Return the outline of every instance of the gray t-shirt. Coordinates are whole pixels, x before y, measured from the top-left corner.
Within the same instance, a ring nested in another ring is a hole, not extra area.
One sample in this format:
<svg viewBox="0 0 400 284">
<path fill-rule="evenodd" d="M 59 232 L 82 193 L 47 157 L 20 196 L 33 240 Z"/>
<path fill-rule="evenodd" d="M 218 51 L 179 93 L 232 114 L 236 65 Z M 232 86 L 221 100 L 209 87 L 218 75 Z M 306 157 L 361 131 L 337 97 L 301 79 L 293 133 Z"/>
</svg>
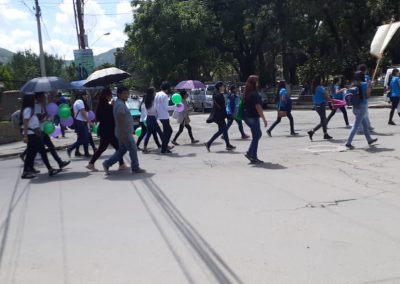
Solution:
<svg viewBox="0 0 400 284">
<path fill-rule="evenodd" d="M 119 137 L 121 132 L 130 135 L 134 132 L 134 123 L 131 114 L 124 101 L 117 99 L 117 100 L 114 104 L 113 110 L 115 122 L 115 134 L 118 138 Z M 118 119 L 118 118 L 121 114 L 124 115 L 124 127 L 122 130 Z"/>
</svg>

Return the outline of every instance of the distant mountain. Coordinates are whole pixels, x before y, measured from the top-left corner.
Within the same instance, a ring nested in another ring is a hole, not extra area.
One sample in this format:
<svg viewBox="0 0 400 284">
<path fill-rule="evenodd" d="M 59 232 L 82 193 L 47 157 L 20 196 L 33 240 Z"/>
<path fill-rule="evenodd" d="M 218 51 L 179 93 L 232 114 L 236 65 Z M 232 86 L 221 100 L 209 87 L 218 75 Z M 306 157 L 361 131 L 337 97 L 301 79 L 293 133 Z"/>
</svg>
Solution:
<svg viewBox="0 0 400 284">
<path fill-rule="evenodd" d="M 116 48 L 114 48 L 104 53 L 99 54 L 94 56 L 94 63 L 96 67 L 105 63 L 115 64 L 115 57 L 114 53 L 116 52 Z"/>
<path fill-rule="evenodd" d="M 14 53 L 6 49 L 2 48 L 0 48 L 0 63 L 7 63 L 11 60 Z"/>
</svg>

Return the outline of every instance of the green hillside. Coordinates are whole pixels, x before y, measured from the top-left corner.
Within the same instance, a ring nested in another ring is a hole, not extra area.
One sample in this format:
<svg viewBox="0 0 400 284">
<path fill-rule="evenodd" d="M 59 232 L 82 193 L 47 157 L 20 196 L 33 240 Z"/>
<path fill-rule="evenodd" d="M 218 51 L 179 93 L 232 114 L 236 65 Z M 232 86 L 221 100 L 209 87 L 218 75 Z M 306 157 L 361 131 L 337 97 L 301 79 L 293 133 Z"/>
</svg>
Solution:
<svg viewBox="0 0 400 284">
<path fill-rule="evenodd" d="M 0 48 L 0 63 L 8 63 L 11 59 L 13 55 L 13 52 L 10 51 L 2 48 Z"/>
</svg>

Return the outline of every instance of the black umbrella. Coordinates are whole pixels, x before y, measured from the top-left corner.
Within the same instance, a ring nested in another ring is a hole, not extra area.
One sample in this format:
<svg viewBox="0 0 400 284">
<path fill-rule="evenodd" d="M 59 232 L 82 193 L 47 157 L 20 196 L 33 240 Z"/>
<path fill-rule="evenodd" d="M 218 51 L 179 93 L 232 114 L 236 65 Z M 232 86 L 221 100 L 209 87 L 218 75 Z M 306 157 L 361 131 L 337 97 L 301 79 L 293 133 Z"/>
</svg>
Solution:
<svg viewBox="0 0 400 284">
<path fill-rule="evenodd" d="M 83 85 L 86 87 L 106 86 L 110 84 L 119 82 L 130 77 L 130 74 L 122 70 L 115 67 L 110 67 L 93 72 L 86 80 L 87 82 Z"/>
<path fill-rule="evenodd" d="M 39 77 L 37 78 L 31 79 L 31 80 L 24 84 L 24 85 L 20 90 L 21 93 L 47 92 L 65 89 L 70 89 L 71 85 L 63 79 L 58 77 Z"/>
</svg>

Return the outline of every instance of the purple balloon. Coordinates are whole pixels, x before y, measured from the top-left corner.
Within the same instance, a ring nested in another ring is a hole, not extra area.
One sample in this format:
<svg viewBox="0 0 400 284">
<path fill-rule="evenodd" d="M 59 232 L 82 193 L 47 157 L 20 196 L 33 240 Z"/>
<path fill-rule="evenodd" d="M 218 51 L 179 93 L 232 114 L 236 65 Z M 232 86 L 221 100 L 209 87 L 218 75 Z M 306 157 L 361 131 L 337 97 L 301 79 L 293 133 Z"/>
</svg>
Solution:
<svg viewBox="0 0 400 284">
<path fill-rule="evenodd" d="M 60 108 L 56 105 L 58 104 L 53 103 L 49 103 L 48 105 L 47 103 L 46 110 L 49 116 L 54 116 L 58 113 L 59 109 Z"/>
<path fill-rule="evenodd" d="M 72 116 L 71 116 L 66 119 L 61 119 L 60 122 L 63 126 L 68 127 L 72 126 L 74 122 L 74 120 Z"/>
<path fill-rule="evenodd" d="M 186 109 L 185 108 L 183 104 L 179 104 L 178 106 L 177 104 L 176 111 L 178 112 L 182 112 Z"/>
<path fill-rule="evenodd" d="M 54 138 L 55 138 L 61 135 L 62 131 L 61 133 L 61 128 L 60 126 L 56 126 L 55 131 L 50 135 Z"/>
<path fill-rule="evenodd" d="M 95 113 L 93 111 L 89 111 L 88 113 L 88 117 L 89 121 L 94 121 L 96 118 Z"/>
</svg>

